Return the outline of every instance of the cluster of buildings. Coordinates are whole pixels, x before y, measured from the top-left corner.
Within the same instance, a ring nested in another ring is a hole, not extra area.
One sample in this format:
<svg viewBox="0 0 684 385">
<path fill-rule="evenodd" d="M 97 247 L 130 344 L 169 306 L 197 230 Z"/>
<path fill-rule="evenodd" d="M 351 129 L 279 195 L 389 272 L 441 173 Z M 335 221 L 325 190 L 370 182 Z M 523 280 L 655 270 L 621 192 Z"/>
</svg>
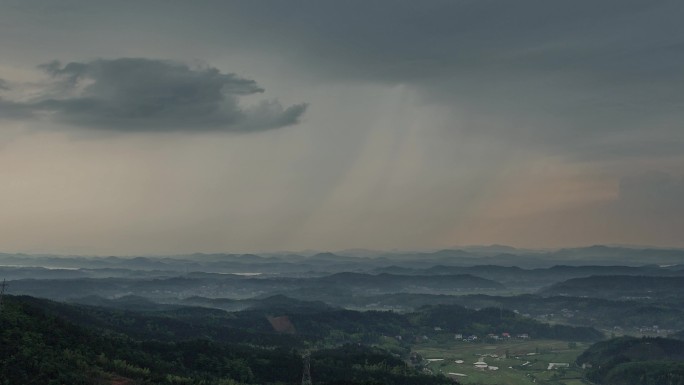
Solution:
<svg viewBox="0 0 684 385">
<path fill-rule="evenodd" d="M 661 330 L 658 325 L 655 325 L 651 326 L 645 326 L 637 327 L 638 331 L 643 334 L 661 334 Z"/>
<path fill-rule="evenodd" d="M 500 334 L 489 333 L 486 337 L 485 335 L 484 339 L 492 341 L 508 340 L 514 338 L 509 332 L 504 332 Z M 453 336 L 455 340 L 461 340 L 464 342 L 475 342 L 479 340 L 479 337 L 475 335 L 465 335 L 461 333 L 457 333 Z M 528 333 L 522 333 L 516 335 L 515 338 L 525 340 L 530 338 Z"/>
<path fill-rule="evenodd" d="M 564 308 L 563 307 L 558 314 L 556 313 L 541 314 L 536 317 L 539 319 L 544 320 L 548 320 L 553 319 L 558 317 L 565 318 L 572 318 L 576 316 L 579 312 L 579 310 L 575 310 Z M 530 315 L 526 315 L 524 316 L 528 316 Z"/>
</svg>

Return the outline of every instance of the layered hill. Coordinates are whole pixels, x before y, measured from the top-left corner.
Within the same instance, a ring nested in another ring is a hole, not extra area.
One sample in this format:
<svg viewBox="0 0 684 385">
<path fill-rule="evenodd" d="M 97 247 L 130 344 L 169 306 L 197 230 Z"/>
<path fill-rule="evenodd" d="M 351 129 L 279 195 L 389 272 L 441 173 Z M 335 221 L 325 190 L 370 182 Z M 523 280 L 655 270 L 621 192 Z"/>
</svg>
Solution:
<svg viewBox="0 0 684 385">
<path fill-rule="evenodd" d="M 620 299 L 629 299 L 636 298 L 660 300 L 667 298 L 681 298 L 684 294 L 684 277 L 678 276 L 674 277 L 652 276 L 635 276 L 615 275 L 613 276 L 595 276 L 571 279 L 551 286 L 539 292 L 543 295 L 560 295 L 582 297 L 590 297 Z"/>
</svg>

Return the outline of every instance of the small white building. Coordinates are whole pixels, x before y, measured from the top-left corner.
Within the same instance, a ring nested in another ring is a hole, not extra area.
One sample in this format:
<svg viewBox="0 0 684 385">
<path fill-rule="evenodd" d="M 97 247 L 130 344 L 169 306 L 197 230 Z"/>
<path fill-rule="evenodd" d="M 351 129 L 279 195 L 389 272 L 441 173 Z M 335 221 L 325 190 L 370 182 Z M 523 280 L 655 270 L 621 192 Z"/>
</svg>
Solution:
<svg viewBox="0 0 684 385">
<path fill-rule="evenodd" d="M 467 377 L 467 375 L 462 373 L 459 373 L 451 372 L 447 374 L 451 376 L 463 377 Z"/>
<path fill-rule="evenodd" d="M 553 370 L 561 368 L 569 368 L 569 363 L 549 363 L 547 370 Z"/>
</svg>

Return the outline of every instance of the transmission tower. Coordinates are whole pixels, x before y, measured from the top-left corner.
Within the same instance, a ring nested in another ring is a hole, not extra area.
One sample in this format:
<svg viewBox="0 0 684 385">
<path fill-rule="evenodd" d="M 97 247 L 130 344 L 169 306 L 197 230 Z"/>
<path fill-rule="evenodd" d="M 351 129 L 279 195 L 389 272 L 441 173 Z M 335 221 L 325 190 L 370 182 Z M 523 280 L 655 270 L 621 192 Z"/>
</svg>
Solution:
<svg viewBox="0 0 684 385">
<path fill-rule="evenodd" d="M 5 290 L 8 285 L 5 280 L 4 278 L 2 282 L 0 285 L 0 312 L 2 311 L 3 307 L 3 301 Z"/>
<path fill-rule="evenodd" d="M 310 370 L 310 352 L 306 352 L 303 356 L 303 366 L 302 385 L 312 385 L 312 382 Z"/>
</svg>

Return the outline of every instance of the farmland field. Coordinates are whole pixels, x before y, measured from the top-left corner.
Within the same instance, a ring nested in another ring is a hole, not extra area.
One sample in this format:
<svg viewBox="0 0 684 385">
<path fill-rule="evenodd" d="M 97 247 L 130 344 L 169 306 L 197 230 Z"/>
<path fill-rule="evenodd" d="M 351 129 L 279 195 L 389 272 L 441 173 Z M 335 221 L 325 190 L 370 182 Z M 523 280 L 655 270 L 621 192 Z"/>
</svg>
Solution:
<svg viewBox="0 0 684 385">
<path fill-rule="evenodd" d="M 532 340 L 526 341 L 512 340 L 498 343 L 477 343 L 456 341 L 450 342 L 427 342 L 414 346 L 414 351 L 420 354 L 425 361 L 425 367 L 433 373 L 448 375 L 465 384 L 515 385 L 520 384 L 529 384 L 578 385 L 584 383 L 580 381 L 582 369 L 574 365 L 575 358 L 589 345 L 579 343 L 571 344 L 562 341 L 546 340 Z M 564 369 L 548 370 L 549 363 L 568 363 L 571 367 Z M 488 368 L 476 368 L 475 362 L 485 362 Z M 433 361 L 437 359 L 443 359 L 443 361 Z"/>
</svg>

